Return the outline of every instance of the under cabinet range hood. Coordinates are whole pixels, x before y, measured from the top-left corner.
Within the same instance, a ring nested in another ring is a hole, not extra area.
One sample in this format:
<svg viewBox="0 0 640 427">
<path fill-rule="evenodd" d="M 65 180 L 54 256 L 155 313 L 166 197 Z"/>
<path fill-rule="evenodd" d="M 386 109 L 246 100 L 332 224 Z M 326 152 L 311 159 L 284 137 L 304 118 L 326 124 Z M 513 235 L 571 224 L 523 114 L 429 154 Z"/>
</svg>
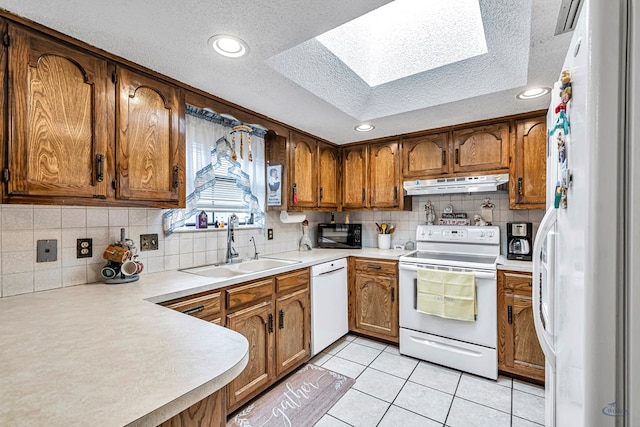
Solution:
<svg viewBox="0 0 640 427">
<path fill-rule="evenodd" d="M 405 181 L 403 186 L 408 196 L 417 195 L 465 193 L 492 192 L 502 190 L 506 191 L 509 177 L 508 174 L 497 174 L 495 175 L 489 175 L 437 178 L 438 179 Z"/>
</svg>

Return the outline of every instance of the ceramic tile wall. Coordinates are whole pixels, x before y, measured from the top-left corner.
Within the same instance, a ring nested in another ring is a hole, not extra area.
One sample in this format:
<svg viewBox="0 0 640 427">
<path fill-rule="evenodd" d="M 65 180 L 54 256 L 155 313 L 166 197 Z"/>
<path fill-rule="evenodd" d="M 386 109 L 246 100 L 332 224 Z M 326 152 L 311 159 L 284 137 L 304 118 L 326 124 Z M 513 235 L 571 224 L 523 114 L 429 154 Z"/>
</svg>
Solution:
<svg viewBox="0 0 640 427">
<path fill-rule="evenodd" d="M 103 281 L 100 272 L 105 263 L 102 257 L 103 251 L 108 244 L 120 239 L 120 231 L 124 226 L 127 236 L 139 245 L 139 234 L 157 233 L 159 237 L 159 250 L 139 252 L 139 260 L 145 264 L 144 274 L 220 262 L 225 257 L 227 230 L 213 230 L 178 233 L 165 237 L 162 230 L 162 209 L 110 208 L 10 205 L 0 205 L 0 288 L 2 297 L 68 286 Z M 255 235 L 257 251 L 262 255 L 297 249 L 302 230 L 301 224 L 282 224 L 279 219 L 279 212 L 272 212 L 267 214 L 267 227 L 274 229 L 274 240 L 266 240 L 266 229 L 237 230 L 234 246 L 242 258 L 253 256 L 254 250 L 250 238 Z M 57 240 L 57 262 L 36 263 L 37 240 Z M 77 238 L 93 238 L 93 257 L 84 259 L 76 259 L 76 242 Z M 307 215 L 314 240 L 316 224 L 324 219 L 325 214 L 311 213 Z"/>
<path fill-rule="evenodd" d="M 451 204 L 455 212 L 465 212 L 470 219 L 475 214 L 480 214 L 482 204 L 484 199 L 488 197 L 495 206 L 493 213 L 493 225 L 500 225 L 501 235 L 501 252 L 506 255 L 506 222 L 522 221 L 533 222 L 534 237 L 545 210 L 509 210 L 508 192 L 497 192 L 488 194 L 465 194 L 418 196 L 413 197 L 412 211 L 384 211 L 354 212 L 350 213 L 350 222 L 363 223 L 363 245 L 369 247 L 377 247 L 377 235 L 375 223 L 387 222 L 394 225 L 396 229 L 392 236 L 392 245 L 405 243 L 409 240 L 415 241 L 415 232 L 417 225 L 426 223 L 425 206 L 427 199 L 431 201 L 436 213 L 436 224 L 443 211 L 445 205 Z M 344 213 L 337 213 L 336 221 L 344 221 Z"/>
<path fill-rule="evenodd" d="M 213 230 L 178 233 L 165 237 L 162 230 L 162 209 L 69 207 L 18 205 L 0 205 L 0 288 L 2 297 L 62 287 L 101 281 L 100 271 L 104 264 L 102 254 L 106 245 L 120 239 L 120 229 L 124 226 L 127 236 L 139 244 L 139 234 L 157 233 L 159 237 L 159 250 L 140 252 L 140 260 L 146 265 L 143 274 L 220 262 L 225 258 L 227 230 Z M 486 195 L 464 195 L 414 196 L 412 211 L 351 212 L 349 221 L 363 223 L 363 246 L 377 247 L 376 223 L 387 222 L 395 225 L 396 231 L 392 236 L 392 244 L 403 244 L 409 240 L 415 241 L 415 230 L 418 224 L 425 222 L 424 206 L 427 200 L 432 200 L 438 219 L 445 204 L 452 204 L 455 212 L 465 212 L 470 216 L 480 212 L 480 207 Z M 283 224 L 279 219 L 279 212 L 269 212 L 267 216 L 267 227 L 263 229 L 237 230 L 234 246 L 242 258 L 253 257 L 254 251 L 250 238 L 255 237 L 257 250 L 262 256 L 285 251 L 297 250 L 302 231 L 301 224 Z M 508 210 L 508 193 L 492 193 L 489 197 L 495 205 L 494 224 L 501 226 L 502 250 L 506 254 L 506 223 L 510 221 L 532 221 L 536 232 L 544 210 Z M 58 255 L 56 262 L 36 263 L 37 240 L 57 239 Z M 76 259 L 76 242 L 77 238 L 93 238 L 93 257 L 85 259 Z M 329 222 L 329 213 L 307 213 L 311 240 L 315 243 L 316 225 L 320 222 Z M 266 240 L 266 228 L 274 230 L 274 240 Z M 336 222 L 344 222 L 345 213 L 335 213 Z"/>
</svg>

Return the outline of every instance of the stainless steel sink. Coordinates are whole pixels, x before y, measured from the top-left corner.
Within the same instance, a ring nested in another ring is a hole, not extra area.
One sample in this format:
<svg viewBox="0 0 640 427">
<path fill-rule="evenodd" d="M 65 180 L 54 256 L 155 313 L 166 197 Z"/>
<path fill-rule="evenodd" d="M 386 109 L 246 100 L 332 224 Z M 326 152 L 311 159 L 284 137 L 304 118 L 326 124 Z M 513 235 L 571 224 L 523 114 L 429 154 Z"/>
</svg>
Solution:
<svg viewBox="0 0 640 427">
<path fill-rule="evenodd" d="M 246 261 L 240 263 L 216 265 L 208 265 L 184 269 L 180 271 L 203 276 L 222 279 L 231 278 L 285 266 L 299 263 L 300 261 L 287 260 L 271 258 L 262 258 L 262 259 Z"/>
</svg>

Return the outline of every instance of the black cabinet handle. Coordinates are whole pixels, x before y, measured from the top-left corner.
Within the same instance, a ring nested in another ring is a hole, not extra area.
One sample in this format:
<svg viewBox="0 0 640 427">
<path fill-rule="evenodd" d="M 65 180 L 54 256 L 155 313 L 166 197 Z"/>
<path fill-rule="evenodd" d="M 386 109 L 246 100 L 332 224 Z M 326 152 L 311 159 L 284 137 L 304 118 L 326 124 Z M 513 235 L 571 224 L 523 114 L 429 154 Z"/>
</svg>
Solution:
<svg viewBox="0 0 640 427">
<path fill-rule="evenodd" d="M 446 150 L 442 150 L 442 166 L 446 166 Z"/>
<path fill-rule="evenodd" d="M 396 186 L 398 185 L 394 186 L 394 201 L 397 201 L 398 199 L 398 186 Z"/>
<path fill-rule="evenodd" d="M 323 187 L 320 187 L 319 192 L 320 201 L 322 201 L 323 197 Z"/>
<path fill-rule="evenodd" d="M 104 155 L 102 154 L 97 154 L 96 157 L 96 181 L 101 183 L 104 179 Z"/>
<path fill-rule="evenodd" d="M 362 201 L 364 205 L 366 194 L 365 195 L 365 190 L 363 187 L 362 190 Z"/>
<path fill-rule="evenodd" d="M 395 288 L 391 288 L 391 302 L 394 302 L 395 300 Z"/>
<path fill-rule="evenodd" d="M 518 195 L 520 195 L 520 197 L 523 193 L 523 179 L 524 178 L 520 177 L 518 179 Z"/>
<path fill-rule="evenodd" d="M 297 203 L 297 185 L 294 183 L 293 182 L 292 189 L 292 203 L 295 204 Z"/>
<path fill-rule="evenodd" d="M 271 313 L 269 313 L 268 318 L 268 331 L 269 333 L 273 333 L 273 314 Z"/>
<path fill-rule="evenodd" d="M 198 305 L 200 306 L 193 307 L 182 311 L 183 314 L 193 315 L 194 314 L 202 311 L 205 309 L 204 305 Z"/>
<path fill-rule="evenodd" d="M 173 188 L 176 189 L 179 187 L 179 166 L 175 165 L 173 167 Z"/>
<path fill-rule="evenodd" d="M 459 164 L 459 149 L 456 148 L 455 151 L 455 164 Z"/>
<path fill-rule="evenodd" d="M 368 264 L 367 267 L 371 269 L 375 269 L 380 270 L 382 268 L 381 265 L 377 264 Z"/>
<path fill-rule="evenodd" d="M 511 324 L 512 324 L 512 311 L 513 313 L 512 306 L 510 305 L 507 307 L 508 311 L 508 323 Z"/>
<path fill-rule="evenodd" d="M 284 312 L 285 311 L 281 310 L 279 312 L 279 324 L 278 328 L 281 329 L 285 328 L 284 327 Z"/>
</svg>

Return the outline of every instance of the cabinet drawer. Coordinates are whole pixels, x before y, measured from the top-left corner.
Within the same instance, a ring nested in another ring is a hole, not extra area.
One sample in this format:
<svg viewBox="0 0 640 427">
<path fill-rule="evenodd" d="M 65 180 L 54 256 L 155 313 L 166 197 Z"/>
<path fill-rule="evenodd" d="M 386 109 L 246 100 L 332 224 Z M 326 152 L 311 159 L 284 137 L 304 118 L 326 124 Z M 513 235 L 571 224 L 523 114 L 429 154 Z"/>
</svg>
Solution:
<svg viewBox="0 0 640 427">
<path fill-rule="evenodd" d="M 310 282 L 309 269 L 308 268 L 299 270 L 277 276 L 275 279 L 276 283 L 276 292 L 280 292 L 284 291 L 304 285 L 308 285 Z"/>
<path fill-rule="evenodd" d="M 226 296 L 227 310 L 231 310 L 259 300 L 264 298 L 271 297 L 273 290 L 273 278 L 268 278 L 270 279 L 261 280 L 229 289 L 226 290 Z"/>
<path fill-rule="evenodd" d="M 517 273 L 505 272 L 504 275 L 503 287 L 507 289 L 524 291 L 530 296 L 532 289 L 532 275 L 529 273 Z"/>
<path fill-rule="evenodd" d="M 221 292 L 214 292 L 216 293 L 207 294 L 194 297 L 190 297 L 183 299 L 170 301 L 162 304 L 164 306 L 183 313 L 188 314 L 201 319 L 205 319 L 209 317 L 217 317 L 221 310 Z"/>
<path fill-rule="evenodd" d="M 397 275 L 397 263 L 394 261 L 385 261 L 374 259 L 369 259 L 357 258 L 355 261 L 355 267 L 356 271 L 363 272 L 375 273 L 379 274 L 395 276 Z"/>
</svg>

